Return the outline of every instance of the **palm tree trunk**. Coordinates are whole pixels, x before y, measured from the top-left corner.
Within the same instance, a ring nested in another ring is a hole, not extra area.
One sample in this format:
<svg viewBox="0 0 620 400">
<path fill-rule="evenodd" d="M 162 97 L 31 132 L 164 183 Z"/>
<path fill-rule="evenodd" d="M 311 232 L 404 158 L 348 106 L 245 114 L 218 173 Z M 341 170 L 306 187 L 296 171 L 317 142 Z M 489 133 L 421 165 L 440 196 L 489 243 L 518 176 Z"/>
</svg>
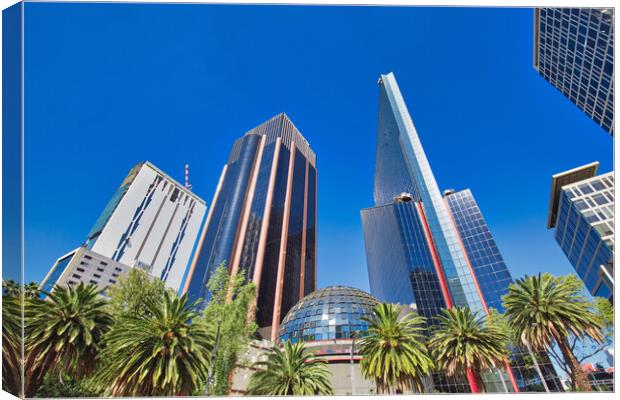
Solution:
<svg viewBox="0 0 620 400">
<path fill-rule="evenodd" d="M 478 374 L 471 369 L 472 368 L 467 368 L 466 371 L 467 378 L 469 383 L 470 387 L 472 393 L 481 393 L 481 385 L 480 387 L 479 383 L 481 380 Z"/>
<path fill-rule="evenodd" d="M 592 391 L 589 381 L 586 374 L 582 369 L 581 366 L 570 348 L 564 337 L 555 337 L 557 343 L 563 355 L 565 361 L 568 365 L 571 371 L 571 377 L 573 384 L 578 390 L 587 392 Z"/>
</svg>

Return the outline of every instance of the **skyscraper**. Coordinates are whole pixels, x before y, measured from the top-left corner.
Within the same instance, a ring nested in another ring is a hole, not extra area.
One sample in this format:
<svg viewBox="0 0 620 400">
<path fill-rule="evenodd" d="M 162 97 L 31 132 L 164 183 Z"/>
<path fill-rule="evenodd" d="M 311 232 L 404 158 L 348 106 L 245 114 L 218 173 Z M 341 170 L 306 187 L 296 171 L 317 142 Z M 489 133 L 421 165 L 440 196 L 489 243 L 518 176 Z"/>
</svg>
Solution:
<svg viewBox="0 0 620 400">
<path fill-rule="evenodd" d="M 489 312 L 490 307 L 503 311 L 501 299 L 512 279 L 477 204 L 469 190 L 457 192 L 450 190 L 441 194 L 394 76 L 392 73 L 379 77 L 380 99 L 374 190 L 375 207 L 361 210 L 371 294 L 384 301 L 406 304 L 414 303 L 419 313 L 429 319 L 429 324 L 442 307 L 467 307 L 481 315 Z M 487 391 L 506 391 L 504 385 L 508 379 L 513 390 L 526 389 L 527 372 L 517 367 L 506 368 L 507 376 L 502 376 L 499 372 L 486 374 L 484 378 Z M 467 377 L 469 385 L 461 380 L 437 376 L 441 391 L 459 392 L 476 389 L 476 385 L 469 371 Z"/>
<path fill-rule="evenodd" d="M 534 22 L 534 67 L 542 76 L 582 110 L 599 125 L 613 136 L 614 114 L 614 81 L 613 77 L 614 19 L 613 8 L 598 9 L 592 8 L 536 8 Z"/>
<path fill-rule="evenodd" d="M 211 274 L 221 263 L 226 262 L 232 274 L 243 273 L 257 285 L 257 322 L 263 335 L 275 339 L 280 322 L 290 308 L 316 287 L 316 223 L 317 189 L 316 156 L 308 143 L 286 115 L 282 113 L 249 131 L 235 142 L 227 162 L 222 171 L 197 249 L 183 290 L 195 298 L 207 299 L 209 295 L 205 287 Z"/>
<path fill-rule="evenodd" d="M 613 301 L 613 282 L 614 270 L 613 265 L 614 243 L 614 182 L 613 171 L 597 176 L 598 161 L 552 176 L 552 185 L 548 224 L 549 229 L 555 228 L 554 237 L 564 253 L 592 295 L 608 298 Z"/>
<path fill-rule="evenodd" d="M 117 274 L 127 269 L 123 267 L 140 267 L 153 276 L 162 279 L 167 287 L 178 290 L 190 258 L 206 209 L 204 201 L 147 161 L 138 164 L 132 168 L 108 203 L 90 231 L 84 244 L 85 250 L 77 249 L 58 260 L 41 286 L 50 289 L 57 284 L 85 282 L 104 286 L 114 282 Z M 100 261 L 95 265 L 88 261 L 93 257 Z"/>
</svg>

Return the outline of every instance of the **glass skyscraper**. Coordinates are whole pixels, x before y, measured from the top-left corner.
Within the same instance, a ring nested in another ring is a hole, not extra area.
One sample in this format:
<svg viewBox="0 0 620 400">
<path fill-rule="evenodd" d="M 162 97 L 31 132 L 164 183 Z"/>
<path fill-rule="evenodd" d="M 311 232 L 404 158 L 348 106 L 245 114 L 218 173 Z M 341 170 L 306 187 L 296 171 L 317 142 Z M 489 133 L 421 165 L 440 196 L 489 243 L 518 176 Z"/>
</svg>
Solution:
<svg viewBox="0 0 620 400">
<path fill-rule="evenodd" d="M 419 313 L 428 319 L 429 325 L 441 308 L 466 307 L 482 315 L 492 307 L 502 311 L 501 296 L 506 293 L 512 278 L 473 196 L 469 190 L 440 192 L 412 121 L 394 76 L 392 72 L 379 78 L 380 99 L 374 191 L 375 206 L 361 211 L 364 234 L 371 294 L 382 301 L 406 304 L 414 303 Z M 528 390 L 532 373 L 516 365 L 509 369 L 506 364 L 505 372 L 496 371 L 484 375 L 486 390 L 492 392 L 502 392 L 506 390 Z M 470 390 L 471 375 L 464 379 L 435 376 L 436 385 L 440 391 L 461 392 Z M 543 367 L 553 384 L 559 384 L 548 361 Z"/>
<path fill-rule="evenodd" d="M 317 178 L 315 153 L 301 134 L 285 114 L 279 114 L 248 132 L 234 143 L 227 163 L 223 169 L 187 279 L 184 291 L 196 298 L 209 299 L 206 285 L 212 272 L 225 261 L 232 274 L 242 273 L 256 284 L 258 293 L 256 317 L 259 328 L 266 328 L 258 331 L 269 339 L 275 339 L 280 322 L 290 308 L 316 288 L 316 236 Z"/>
<path fill-rule="evenodd" d="M 553 176 L 549 216 L 547 228 L 555 228 L 554 237 L 564 253 L 592 295 L 607 298 L 613 301 L 613 282 L 614 270 L 613 265 L 614 243 L 614 177 L 612 172 L 596 176 L 598 161 Z"/>
<path fill-rule="evenodd" d="M 534 25 L 534 67 L 542 76 L 609 133 L 613 135 L 614 115 L 614 62 L 613 58 L 614 40 L 614 13 L 612 8 L 601 9 L 591 8 L 536 8 L 535 12 Z"/>
</svg>

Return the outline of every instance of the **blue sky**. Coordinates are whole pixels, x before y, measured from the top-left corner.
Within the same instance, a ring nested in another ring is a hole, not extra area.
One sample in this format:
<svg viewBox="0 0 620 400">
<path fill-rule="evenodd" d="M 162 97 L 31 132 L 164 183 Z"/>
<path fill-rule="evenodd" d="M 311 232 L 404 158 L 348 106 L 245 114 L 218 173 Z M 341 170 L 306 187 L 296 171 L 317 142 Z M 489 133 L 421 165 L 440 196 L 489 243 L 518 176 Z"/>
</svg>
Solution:
<svg viewBox="0 0 620 400">
<path fill-rule="evenodd" d="M 372 193 L 378 98 L 378 74 L 394 71 L 441 189 L 471 188 L 514 277 L 543 271 L 564 274 L 574 271 L 546 228 L 551 175 L 598 159 L 601 173 L 612 169 L 612 138 L 536 73 L 532 65 L 532 9 L 336 7 L 78 4 L 26 3 L 25 128 L 25 222 L 26 280 L 42 280 L 56 258 L 81 244 L 95 220 L 130 168 L 141 160 L 149 160 L 181 182 L 185 163 L 189 163 L 194 191 L 210 203 L 221 169 L 235 138 L 281 111 L 288 114 L 316 151 L 319 186 L 318 285 L 345 284 L 369 290 L 359 209 L 373 205 Z"/>
</svg>

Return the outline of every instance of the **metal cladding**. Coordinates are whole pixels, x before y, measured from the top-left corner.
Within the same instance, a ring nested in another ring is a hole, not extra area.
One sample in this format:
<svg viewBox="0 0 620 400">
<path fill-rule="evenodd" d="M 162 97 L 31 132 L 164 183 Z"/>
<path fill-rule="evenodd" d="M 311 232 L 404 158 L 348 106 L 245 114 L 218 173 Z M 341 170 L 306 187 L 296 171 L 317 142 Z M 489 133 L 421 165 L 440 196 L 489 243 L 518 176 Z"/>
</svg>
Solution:
<svg viewBox="0 0 620 400">
<path fill-rule="evenodd" d="M 259 327 L 272 327 L 271 337 L 275 337 L 279 323 L 288 310 L 301 298 L 316 288 L 316 222 L 317 190 L 316 157 L 308 143 L 285 114 L 280 114 L 247 132 L 235 142 L 220 178 L 193 262 L 190 269 L 184 290 L 193 297 L 208 300 L 209 296 L 206 285 L 213 271 L 222 263 L 226 263 L 231 273 L 243 273 L 256 284 L 258 293 L 256 316 Z"/>
</svg>

